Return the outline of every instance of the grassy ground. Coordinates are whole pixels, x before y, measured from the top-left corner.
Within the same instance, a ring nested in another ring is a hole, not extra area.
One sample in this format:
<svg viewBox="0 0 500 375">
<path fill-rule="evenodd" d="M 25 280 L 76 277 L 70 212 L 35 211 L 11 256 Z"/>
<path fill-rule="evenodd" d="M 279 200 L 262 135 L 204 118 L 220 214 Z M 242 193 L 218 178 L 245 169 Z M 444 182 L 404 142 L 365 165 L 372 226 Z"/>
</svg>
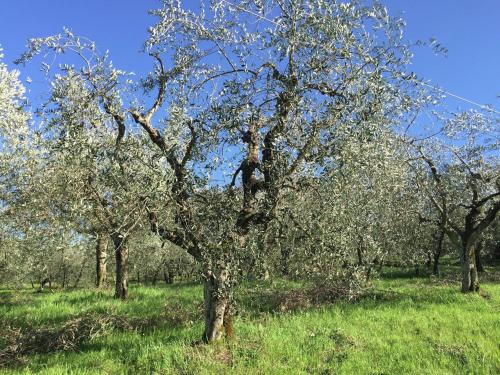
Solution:
<svg viewBox="0 0 500 375">
<path fill-rule="evenodd" d="M 44 353 L 43 347 L 25 356 L 24 361 L 0 367 L 0 373 L 11 374 L 123 374 L 348 374 L 500 374 L 500 283 L 485 283 L 481 295 L 462 295 L 458 284 L 412 277 L 402 274 L 393 273 L 374 284 L 375 292 L 355 303 L 341 302 L 319 306 L 309 306 L 298 297 L 282 292 L 298 286 L 287 282 L 247 284 L 239 289 L 240 313 L 234 324 L 238 339 L 210 346 L 193 345 L 202 332 L 201 309 L 201 286 L 188 284 L 151 287 L 133 285 L 130 291 L 131 299 L 126 302 L 113 300 L 110 291 L 80 290 L 37 294 L 28 289 L 19 291 L 0 289 L 0 320 L 4 336 L 0 341 L 0 350 L 8 344 L 7 329 L 19 329 L 25 333 L 56 329 L 84 317 L 97 321 L 103 316 L 113 316 L 122 323 L 102 327 L 101 333 L 79 342 L 73 349 Z"/>
</svg>

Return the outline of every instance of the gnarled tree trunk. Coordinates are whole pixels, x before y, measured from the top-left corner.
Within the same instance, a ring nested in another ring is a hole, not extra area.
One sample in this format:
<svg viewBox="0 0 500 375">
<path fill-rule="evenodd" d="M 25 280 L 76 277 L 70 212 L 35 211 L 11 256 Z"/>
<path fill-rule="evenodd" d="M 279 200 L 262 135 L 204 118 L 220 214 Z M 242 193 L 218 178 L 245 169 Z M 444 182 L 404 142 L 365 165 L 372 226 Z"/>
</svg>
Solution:
<svg viewBox="0 0 500 375">
<path fill-rule="evenodd" d="M 128 299 L 128 255 L 127 238 L 120 234 L 116 234 L 112 237 L 115 248 L 116 270 L 115 293 L 115 298 Z"/>
<path fill-rule="evenodd" d="M 204 292 L 205 328 L 202 340 L 207 343 L 219 340 L 225 335 L 229 338 L 233 336 L 233 329 L 231 316 L 232 302 L 228 283 L 230 275 L 228 269 L 225 269 L 217 276 L 210 272 L 205 275 Z"/>
<path fill-rule="evenodd" d="M 463 293 L 470 292 L 475 292 L 479 290 L 479 281 L 476 263 L 475 253 L 475 249 L 474 244 L 467 240 L 463 240 L 462 249 L 461 265 L 462 267 L 462 286 L 461 290 Z"/>
<path fill-rule="evenodd" d="M 97 235 L 96 250 L 96 287 L 100 288 L 104 286 L 106 281 L 107 275 L 107 270 L 106 266 L 107 258 L 107 252 L 108 240 L 107 233 L 103 232 L 99 232 Z"/>
</svg>

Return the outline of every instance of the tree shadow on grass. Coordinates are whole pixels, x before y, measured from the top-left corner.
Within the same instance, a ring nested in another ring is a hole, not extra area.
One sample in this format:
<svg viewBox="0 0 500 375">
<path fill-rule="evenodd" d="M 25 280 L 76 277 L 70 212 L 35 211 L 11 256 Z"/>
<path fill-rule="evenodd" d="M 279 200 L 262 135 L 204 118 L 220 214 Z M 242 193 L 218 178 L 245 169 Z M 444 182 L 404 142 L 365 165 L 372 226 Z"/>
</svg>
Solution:
<svg viewBox="0 0 500 375">
<path fill-rule="evenodd" d="M 435 305 L 458 304 L 464 301 L 464 297 L 459 288 L 459 284 L 437 284 L 428 278 L 417 278 L 413 284 L 406 279 L 402 279 L 397 288 L 381 288 L 377 286 L 369 287 L 360 293 L 353 296 L 346 291 L 339 289 L 335 286 L 313 286 L 284 289 L 270 285 L 256 287 L 251 290 L 239 291 L 237 299 L 240 313 L 253 318 L 268 314 L 283 314 L 306 310 L 312 310 L 329 306 L 339 306 L 351 309 L 372 309 L 384 307 L 390 308 L 407 309 Z"/>
<path fill-rule="evenodd" d="M 391 280 L 404 279 L 408 280 L 409 279 L 427 279 L 430 275 L 427 270 L 421 270 L 417 273 L 415 270 L 410 268 L 408 269 L 385 267 L 381 272 L 381 277 L 385 279 Z"/>
<path fill-rule="evenodd" d="M 128 302 L 117 301 L 112 306 L 98 303 L 112 300 L 112 296 L 105 292 L 90 292 L 61 295 L 50 301 L 54 304 L 63 303 L 89 307 L 79 314 L 61 316 L 54 320 L 44 320 L 43 326 L 28 329 L 10 324 L 9 328 L 10 332 L 0 329 L 0 356 L 10 344 L 10 351 L 7 355 L 15 353 L 17 358 L 7 360 L 7 366 L 19 366 L 19 358 L 28 358 L 37 354 L 47 354 L 47 362 L 53 353 L 60 352 L 109 350 L 119 356 L 123 349 L 119 342 L 114 343 L 111 334 L 121 332 L 131 334 L 135 337 L 147 336 L 158 330 L 171 334 L 160 334 L 162 343 L 167 344 L 179 340 L 184 341 L 191 328 L 202 324 L 203 304 L 197 290 L 189 288 L 199 288 L 195 283 L 183 286 L 165 287 L 166 293 L 137 289 L 134 297 Z M 419 307 L 425 308 L 434 305 L 458 304 L 464 302 L 464 297 L 459 291 L 458 285 L 436 285 L 433 280 L 420 278 L 412 282 L 402 278 L 399 283 L 394 280 L 384 287 L 384 282 L 379 283 L 351 302 L 347 301 L 344 294 L 333 286 L 295 285 L 284 283 L 258 283 L 238 289 L 237 294 L 240 315 L 247 317 L 259 317 L 265 314 L 284 314 L 333 306 L 337 306 L 348 311 L 392 308 L 402 312 Z M 43 335 L 50 337 L 55 343 L 62 336 L 65 343 L 58 346 L 51 343 L 47 345 Z M 131 337 L 132 341 L 130 350 L 132 354 L 140 350 L 140 345 Z M 1 297 L 8 300 L 14 298 L 12 292 L 4 292 Z M 17 340 L 9 340 L 13 330 L 17 330 Z M 34 297 L 27 303 L 39 303 L 42 299 Z"/>
<path fill-rule="evenodd" d="M 35 294 L 25 291 L 21 291 L 9 289 L 0 289 L 0 306 L 4 306 L 13 307 L 24 305 L 28 303 L 36 303 Z"/>
</svg>

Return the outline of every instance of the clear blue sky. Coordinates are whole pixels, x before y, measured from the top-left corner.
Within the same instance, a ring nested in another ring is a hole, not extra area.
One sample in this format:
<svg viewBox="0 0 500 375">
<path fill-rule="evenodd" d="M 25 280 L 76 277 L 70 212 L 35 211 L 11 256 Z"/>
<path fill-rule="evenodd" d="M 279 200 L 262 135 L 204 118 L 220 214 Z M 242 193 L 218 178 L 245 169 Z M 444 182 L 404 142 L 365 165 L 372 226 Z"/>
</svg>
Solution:
<svg viewBox="0 0 500 375">
<path fill-rule="evenodd" d="M 453 93 L 500 109 L 500 22 L 500 0 L 382 0 L 392 15 L 402 14 L 407 23 L 407 36 L 410 40 L 436 38 L 449 50 L 448 57 L 436 56 L 426 50 L 416 51 L 413 69 L 420 76 L 428 79 Z M 69 26 L 75 33 L 94 39 L 101 50 L 109 49 L 115 66 L 141 74 L 149 68 L 151 63 L 149 58 L 139 53 L 148 26 L 153 20 L 146 11 L 159 6 L 159 0 L 0 0 L 0 42 L 6 55 L 6 61 L 10 63 L 21 54 L 28 37 L 51 35 L 60 32 L 63 26 Z M 36 66 L 22 68 L 23 76 L 35 75 Z M 468 104 L 454 100 L 451 105 L 469 108 Z M 183 0 L 183 4 L 197 4 L 198 0 Z M 32 85 L 31 90 L 36 91 L 36 85 Z"/>
</svg>

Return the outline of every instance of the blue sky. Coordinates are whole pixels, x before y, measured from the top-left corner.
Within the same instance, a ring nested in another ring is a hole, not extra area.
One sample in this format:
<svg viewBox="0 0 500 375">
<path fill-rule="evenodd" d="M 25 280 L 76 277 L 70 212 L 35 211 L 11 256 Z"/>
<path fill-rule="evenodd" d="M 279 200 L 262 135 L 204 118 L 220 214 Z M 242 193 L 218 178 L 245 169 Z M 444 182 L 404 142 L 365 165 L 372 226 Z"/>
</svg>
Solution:
<svg viewBox="0 0 500 375">
<path fill-rule="evenodd" d="M 500 0 L 382 0 L 392 15 L 402 14 L 407 23 L 407 37 L 411 40 L 435 38 L 449 50 L 447 57 L 437 56 L 426 49 L 416 50 L 412 71 L 455 94 L 478 102 L 492 105 L 500 111 L 500 22 Z M 101 50 L 109 49 L 115 66 L 141 74 L 151 66 L 151 60 L 139 52 L 148 27 L 154 20 L 146 11 L 159 6 L 159 0 L 2 0 L 0 4 L 0 41 L 9 64 L 22 53 L 26 41 L 29 37 L 50 35 L 60 32 L 63 26 L 68 26 L 76 33 L 95 40 Z M 24 77 L 36 75 L 37 67 L 33 65 L 21 69 Z M 452 99 L 449 103 L 454 107 L 469 108 L 470 104 Z M 183 0 L 184 4 L 192 5 L 199 2 Z M 32 85 L 32 95 L 36 95 L 37 85 Z"/>
</svg>

